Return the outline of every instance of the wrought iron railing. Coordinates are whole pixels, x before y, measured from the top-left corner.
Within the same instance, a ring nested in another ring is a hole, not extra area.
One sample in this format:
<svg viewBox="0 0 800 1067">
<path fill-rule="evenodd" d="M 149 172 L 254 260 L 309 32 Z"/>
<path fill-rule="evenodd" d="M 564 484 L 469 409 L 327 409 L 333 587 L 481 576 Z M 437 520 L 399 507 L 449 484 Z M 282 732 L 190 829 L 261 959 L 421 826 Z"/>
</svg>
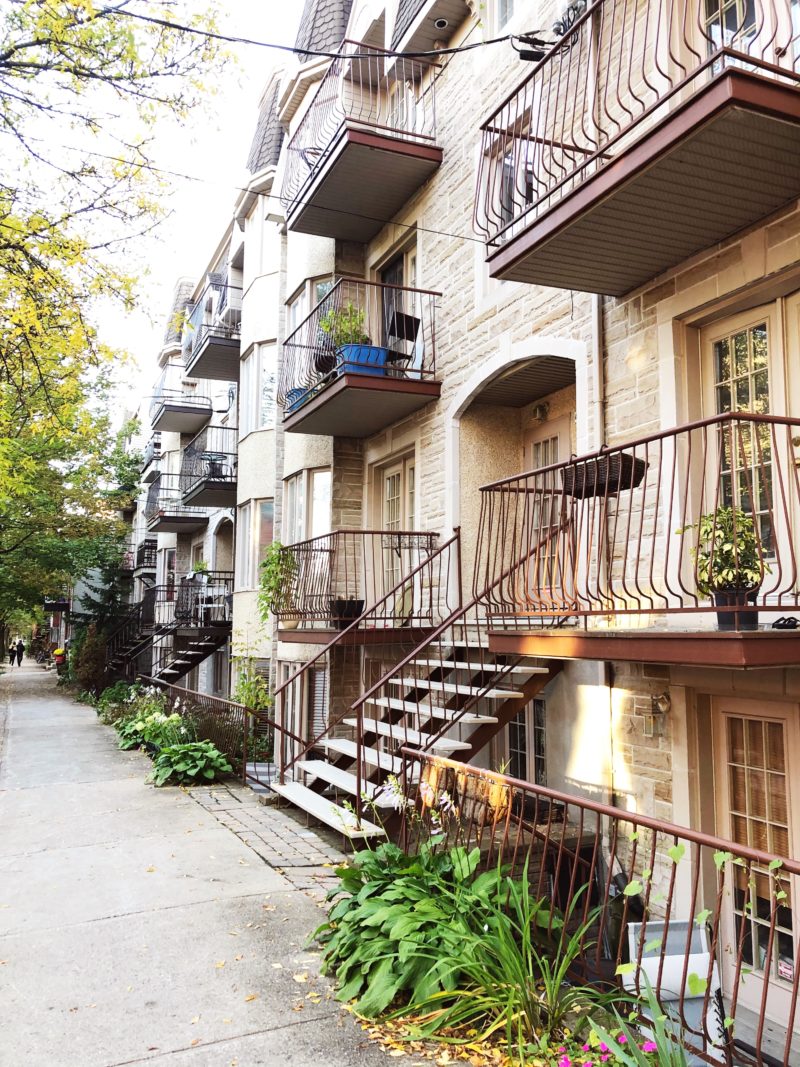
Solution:
<svg viewBox="0 0 800 1067">
<path fill-rule="evenodd" d="M 702 0 L 650 0 L 641 4 L 624 0 L 582 0 L 569 6 L 569 13 L 554 29 L 558 38 L 522 84 L 504 100 L 483 125 L 475 208 L 475 227 L 494 246 L 511 238 L 600 170 L 610 165 L 631 143 L 712 79 L 732 69 L 796 85 L 800 82 L 800 25 L 793 0 L 753 0 L 725 3 Z"/>
<path fill-rule="evenodd" d="M 344 374 L 364 374 L 386 379 L 424 381 L 435 380 L 436 333 L 435 310 L 439 293 L 352 279 L 339 279 L 308 316 L 285 340 L 278 386 L 278 398 L 286 418 Z"/>
<path fill-rule="evenodd" d="M 124 572 L 132 572 L 135 565 L 135 552 L 133 542 L 127 542 L 123 545 L 120 563 L 120 570 Z"/>
<path fill-rule="evenodd" d="M 201 628 L 231 623 L 232 614 L 234 572 L 222 571 L 193 572 L 193 577 L 182 579 L 175 588 L 173 611 L 175 622 L 180 626 L 196 627 Z"/>
<path fill-rule="evenodd" d="M 150 416 L 153 421 L 164 405 L 179 407 L 196 407 L 207 408 L 210 415 L 212 407 L 212 403 L 205 381 L 186 381 L 183 363 L 172 362 L 167 364 L 155 385 L 151 395 Z"/>
<path fill-rule="evenodd" d="M 205 426 L 183 451 L 180 476 L 181 495 L 186 495 L 202 482 L 224 483 L 235 486 L 237 474 L 237 448 L 238 432 L 235 427 L 225 426 Z"/>
<path fill-rule="evenodd" d="M 603 617 L 603 625 L 644 627 L 677 612 L 697 619 L 715 610 L 733 629 L 753 628 L 752 612 L 768 613 L 766 621 L 800 606 L 800 564 L 795 533 L 800 515 L 800 476 L 797 459 L 800 420 L 744 413 L 717 416 L 484 486 L 474 588 L 491 588 L 485 600 L 495 625 L 507 626 L 563 623 L 572 618 Z"/>
<path fill-rule="evenodd" d="M 393 56 L 379 49 L 353 41 L 344 41 L 341 47 L 341 54 L 333 60 L 306 113 L 288 144 L 286 168 L 281 197 L 289 213 L 302 200 L 309 185 L 330 156 L 344 130 L 348 128 L 360 129 L 392 139 L 424 144 L 433 144 L 436 136 L 435 79 L 430 77 L 430 64 L 418 59 Z"/>
<path fill-rule="evenodd" d="M 145 507 L 145 520 L 149 526 L 160 518 L 175 517 L 179 518 L 206 517 L 209 509 L 182 504 L 181 474 L 160 473 L 149 487 Z"/>
<path fill-rule="evenodd" d="M 301 625 L 345 626 L 364 612 L 365 604 L 371 608 L 370 623 L 372 627 L 428 626 L 435 614 L 435 603 L 429 600 L 397 597 L 382 599 L 409 573 L 433 554 L 439 536 L 434 533 L 409 531 L 339 530 L 339 531 L 283 547 L 280 554 L 283 572 L 292 576 L 281 605 L 276 614 L 280 620 L 298 620 Z M 375 605 L 380 601 L 382 610 L 376 612 Z"/>
<path fill-rule="evenodd" d="M 147 538 L 138 544 L 136 551 L 136 569 L 140 568 L 150 570 L 155 570 L 157 563 L 157 551 L 158 543 L 156 539 Z"/>
<path fill-rule="evenodd" d="M 797 1011 L 800 960 L 793 904 L 800 863 L 789 857 L 786 832 L 765 839 L 767 851 L 430 754 L 404 750 L 410 773 L 404 778 L 404 837 L 407 848 L 434 834 L 442 846 L 479 847 L 484 868 L 503 863 L 518 877 L 526 866 L 532 895 L 546 898 L 575 920 L 563 929 L 567 937 L 594 913 L 597 917 L 581 935 L 583 943 L 571 977 L 580 982 L 620 983 L 628 993 L 644 997 L 649 982 L 680 1041 L 700 1059 L 712 1063 L 795 1065 L 800 1051 Z"/>
<path fill-rule="evenodd" d="M 161 445 L 160 434 L 156 433 L 148 442 L 145 447 L 142 454 L 142 471 L 144 471 L 151 463 L 160 459 L 161 455 Z"/>
<path fill-rule="evenodd" d="M 241 336 L 242 287 L 227 284 L 221 280 L 211 280 L 197 301 L 188 312 L 186 323 L 183 333 L 183 354 L 184 364 L 189 366 L 208 338 L 232 339 Z"/>
</svg>

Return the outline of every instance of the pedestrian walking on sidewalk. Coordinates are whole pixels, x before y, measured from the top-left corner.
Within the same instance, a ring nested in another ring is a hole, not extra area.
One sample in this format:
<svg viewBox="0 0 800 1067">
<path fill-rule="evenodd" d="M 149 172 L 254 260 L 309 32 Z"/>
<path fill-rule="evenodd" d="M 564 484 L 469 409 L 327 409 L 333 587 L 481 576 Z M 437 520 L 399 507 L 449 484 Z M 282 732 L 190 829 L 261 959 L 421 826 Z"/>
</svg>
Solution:
<svg viewBox="0 0 800 1067">
<path fill-rule="evenodd" d="M 25 650 L 25 646 L 22 640 L 23 639 L 19 639 L 16 645 L 16 650 L 17 662 L 19 666 L 21 666 Z"/>
<path fill-rule="evenodd" d="M 9 661 L 9 665 L 14 665 L 16 656 L 16 647 L 13 640 L 8 649 Z"/>
</svg>

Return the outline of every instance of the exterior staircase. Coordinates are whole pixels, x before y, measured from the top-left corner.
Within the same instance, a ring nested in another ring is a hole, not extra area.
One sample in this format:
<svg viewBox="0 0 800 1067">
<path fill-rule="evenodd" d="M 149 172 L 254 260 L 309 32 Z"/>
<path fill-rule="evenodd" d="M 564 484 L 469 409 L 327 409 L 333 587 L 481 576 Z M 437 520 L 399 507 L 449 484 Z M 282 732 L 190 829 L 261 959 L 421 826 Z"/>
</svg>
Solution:
<svg viewBox="0 0 800 1067">
<path fill-rule="evenodd" d="M 495 655 L 488 649 L 487 597 L 493 587 L 447 613 L 431 609 L 430 618 L 440 617 L 404 656 L 317 735 L 300 745 L 287 745 L 278 760 L 278 779 L 269 783 L 271 789 L 288 802 L 353 839 L 382 836 L 385 831 L 380 821 L 402 805 L 402 783 L 410 784 L 414 764 L 401 753 L 405 747 L 470 761 L 562 670 L 560 661 L 543 662 L 526 656 Z M 288 721 L 288 709 L 303 690 L 303 675 L 340 644 L 357 640 L 359 630 L 369 629 L 371 620 L 385 615 L 386 604 L 379 600 L 275 691 L 275 720 L 279 727 Z M 460 549 L 458 534 L 405 577 L 389 597 L 420 596 L 419 572 L 430 571 L 436 556 L 456 556 Z M 449 558 L 442 573 L 461 573 Z"/>
</svg>

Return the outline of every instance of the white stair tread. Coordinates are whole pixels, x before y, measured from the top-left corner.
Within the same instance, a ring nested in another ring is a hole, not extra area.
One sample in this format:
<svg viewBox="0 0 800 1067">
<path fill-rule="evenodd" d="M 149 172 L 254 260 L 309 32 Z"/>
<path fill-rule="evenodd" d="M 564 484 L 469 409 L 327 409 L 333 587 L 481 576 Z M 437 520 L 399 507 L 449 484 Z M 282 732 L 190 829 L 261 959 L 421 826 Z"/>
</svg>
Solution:
<svg viewBox="0 0 800 1067">
<path fill-rule="evenodd" d="M 366 747 L 362 747 L 362 755 L 364 762 L 398 776 L 403 771 L 404 761 L 400 758 Z M 333 751 L 356 760 L 358 754 L 358 746 L 354 741 L 344 738 L 330 738 L 320 742 L 327 752 Z"/>
<path fill-rule="evenodd" d="M 450 752 L 467 750 L 472 746 L 467 742 L 443 737 L 432 740 L 432 735 L 402 726 L 395 726 L 376 719 L 365 719 L 363 725 L 365 733 L 376 733 L 381 736 L 390 737 L 407 744 L 425 746 L 440 752 Z M 345 718 L 343 721 L 346 725 L 357 726 L 358 720 Z"/>
<path fill-rule="evenodd" d="M 358 790 L 358 779 L 356 775 L 333 765 L 323 760 L 307 760 L 298 762 L 297 767 L 301 770 L 325 781 L 338 788 L 355 796 Z M 379 807 L 393 807 L 393 801 L 386 791 L 382 789 L 381 784 L 361 780 L 361 794 L 367 796 Z"/>
<path fill-rule="evenodd" d="M 477 672 L 483 671 L 488 673 L 521 674 L 530 675 L 548 673 L 548 667 L 519 665 L 511 667 L 501 664 L 487 661 L 483 662 L 447 660 L 443 661 L 437 661 L 433 658 L 429 660 L 421 659 L 411 661 L 411 665 L 420 666 L 431 671 L 439 668 L 454 669 L 462 669 Z"/>
<path fill-rule="evenodd" d="M 362 818 L 359 825 L 355 813 L 334 804 L 330 801 L 297 782 L 288 782 L 283 784 L 275 783 L 271 785 L 272 790 L 315 818 L 336 830 L 346 834 L 351 838 L 366 838 L 380 836 L 385 836 L 385 829 Z"/>
<path fill-rule="evenodd" d="M 525 697 L 522 692 L 498 688 L 483 689 L 479 686 L 472 686 L 465 684 L 427 679 L 416 679 L 412 677 L 389 678 L 389 683 L 413 689 L 424 689 L 431 690 L 436 689 L 448 693 L 472 696 L 480 696 L 487 699 L 498 699 L 521 698 Z"/>
<path fill-rule="evenodd" d="M 496 717 L 467 712 L 462 715 L 457 709 L 447 709 L 426 704 L 419 704 L 397 698 L 381 697 L 365 701 L 370 705 L 382 707 L 406 713 L 424 716 L 430 719 L 442 719 L 448 721 L 453 721 L 457 719 L 459 723 L 469 724 L 494 723 L 498 721 Z"/>
</svg>

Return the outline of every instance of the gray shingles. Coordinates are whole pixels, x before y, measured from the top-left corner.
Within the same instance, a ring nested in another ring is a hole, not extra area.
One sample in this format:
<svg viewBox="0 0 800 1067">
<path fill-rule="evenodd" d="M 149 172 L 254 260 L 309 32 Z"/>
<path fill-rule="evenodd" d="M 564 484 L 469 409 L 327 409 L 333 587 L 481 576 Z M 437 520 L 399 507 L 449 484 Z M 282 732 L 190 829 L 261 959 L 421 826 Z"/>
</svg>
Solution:
<svg viewBox="0 0 800 1067">
<path fill-rule="evenodd" d="M 306 0 L 301 18 L 295 43 L 295 47 L 299 49 L 320 50 L 324 51 L 337 50 L 344 37 L 353 0 Z"/>
<path fill-rule="evenodd" d="M 277 103 L 280 85 L 277 79 L 265 97 L 260 111 L 257 126 L 247 160 L 247 169 L 252 175 L 270 166 L 277 166 L 283 138 L 283 130 L 278 120 Z"/>
<path fill-rule="evenodd" d="M 392 48 L 396 48 L 400 42 L 414 19 L 426 2 L 426 0 L 400 0 L 392 40 Z"/>
<path fill-rule="evenodd" d="M 192 281 L 187 279 L 180 279 L 176 284 L 174 291 L 169 315 L 164 335 L 164 347 L 180 343 L 185 311 L 190 304 L 190 297 L 194 287 Z"/>
</svg>

